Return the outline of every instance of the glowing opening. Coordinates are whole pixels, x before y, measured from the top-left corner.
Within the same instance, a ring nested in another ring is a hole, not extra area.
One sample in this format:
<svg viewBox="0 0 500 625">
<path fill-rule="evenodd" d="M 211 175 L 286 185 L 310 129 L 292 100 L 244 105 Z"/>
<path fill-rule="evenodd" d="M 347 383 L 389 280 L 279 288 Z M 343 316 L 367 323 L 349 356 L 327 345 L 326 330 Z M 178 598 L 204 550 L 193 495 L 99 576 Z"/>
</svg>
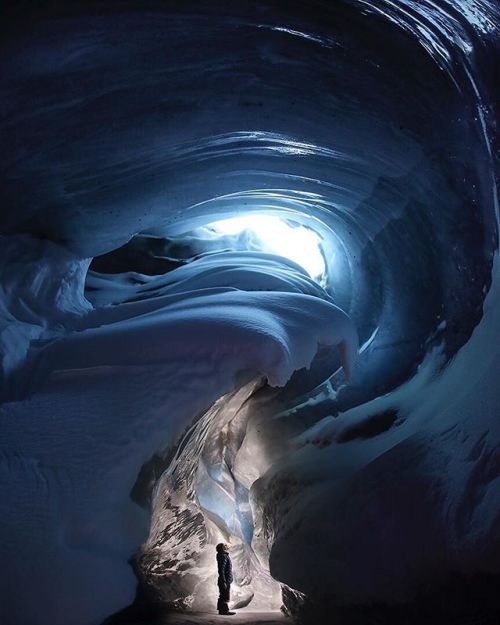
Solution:
<svg viewBox="0 0 500 625">
<path fill-rule="evenodd" d="M 315 231 L 299 224 L 291 223 L 276 216 L 252 214 L 225 219 L 210 224 L 209 228 L 222 235 L 240 235 L 247 232 L 250 236 L 251 241 L 249 248 L 276 254 L 288 258 L 304 268 L 311 278 L 318 280 L 325 274 L 325 261 L 321 249 L 321 238 Z"/>
</svg>

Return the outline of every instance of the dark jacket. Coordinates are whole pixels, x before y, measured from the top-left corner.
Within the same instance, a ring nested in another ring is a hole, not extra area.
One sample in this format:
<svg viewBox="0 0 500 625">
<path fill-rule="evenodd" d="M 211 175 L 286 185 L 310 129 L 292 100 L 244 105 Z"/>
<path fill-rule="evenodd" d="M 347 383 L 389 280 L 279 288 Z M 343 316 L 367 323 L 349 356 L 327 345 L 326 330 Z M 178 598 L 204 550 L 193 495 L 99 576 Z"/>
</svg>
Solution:
<svg viewBox="0 0 500 625">
<path fill-rule="evenodd" d="M 217 558 L 219 581 L 225 583 L 230 583 L 233 581 L 232 566 L 231 560 L 229 554 L 225 552 L 217 552 Z"/>
</svg>

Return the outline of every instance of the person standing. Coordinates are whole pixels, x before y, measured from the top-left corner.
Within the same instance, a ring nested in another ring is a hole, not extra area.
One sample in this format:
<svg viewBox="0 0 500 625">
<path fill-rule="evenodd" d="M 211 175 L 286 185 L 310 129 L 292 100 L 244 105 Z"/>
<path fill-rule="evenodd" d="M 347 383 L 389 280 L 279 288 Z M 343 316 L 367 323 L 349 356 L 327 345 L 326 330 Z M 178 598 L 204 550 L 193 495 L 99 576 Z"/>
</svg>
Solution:
<svg viewBox="0 0 500 625">
<path fill-rule="evenodd" d="M 230 586 L 233 580 L 232 567 L 232 563 L 229 554 L 229 545 L 225 543 L 219 543 L 216 547 L 216 557 L 218 569 L 218 580 L 219 596 L 217 604 L 218 614 L 233 615 L 236 613 L 229 610 L 228 603 L 230 599 Z"/>
</svg>

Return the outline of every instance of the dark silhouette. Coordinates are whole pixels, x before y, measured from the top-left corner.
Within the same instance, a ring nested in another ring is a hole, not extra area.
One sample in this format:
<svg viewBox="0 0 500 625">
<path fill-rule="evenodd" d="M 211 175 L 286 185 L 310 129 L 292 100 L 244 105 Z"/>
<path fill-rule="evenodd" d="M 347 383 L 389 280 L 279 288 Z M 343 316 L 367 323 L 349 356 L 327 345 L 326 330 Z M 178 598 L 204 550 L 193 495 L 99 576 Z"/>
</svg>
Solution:
<svg viewBox="0 0 500 625">
<path fill-rule="evenodd" d="M 228 603 L 230 599 L 230 586 L 233 580 L 232 567 L 232 563 L 229 554 L 229 545 L 224 543 L 219 543 L 216 547 L 217 552 L 216 556 L 218 568 L 218 580 L 219 596 L 217 604 L 218 614 L 233 615 L 236 613 L 229 610 Z"/>
</svg>

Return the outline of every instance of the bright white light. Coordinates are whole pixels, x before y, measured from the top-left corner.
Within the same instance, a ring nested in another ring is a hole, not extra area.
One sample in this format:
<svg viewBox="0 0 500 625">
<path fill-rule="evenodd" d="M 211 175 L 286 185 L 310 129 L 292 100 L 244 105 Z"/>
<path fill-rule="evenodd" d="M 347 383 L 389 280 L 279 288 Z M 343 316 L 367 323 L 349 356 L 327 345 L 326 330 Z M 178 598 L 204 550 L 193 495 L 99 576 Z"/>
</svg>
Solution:
<svg viewBox="0 0 500 625">
<path fill-rule="evenodd" d="M 312 278 L 317 279 L 321 277 L 325 270 L 325 264 L 320 245 L 321 241 L 319 236 L 312 230 L 301 225 L 293 226 L 276 216 L 254 214 L 225 219 L 210 224 L 210 228 L 223 235 L 238 235 L 245 231 L 250 231 L 258 241 L 258 250 L 276 254 L 292 260 L 305 269 Z"/>
</svg>

